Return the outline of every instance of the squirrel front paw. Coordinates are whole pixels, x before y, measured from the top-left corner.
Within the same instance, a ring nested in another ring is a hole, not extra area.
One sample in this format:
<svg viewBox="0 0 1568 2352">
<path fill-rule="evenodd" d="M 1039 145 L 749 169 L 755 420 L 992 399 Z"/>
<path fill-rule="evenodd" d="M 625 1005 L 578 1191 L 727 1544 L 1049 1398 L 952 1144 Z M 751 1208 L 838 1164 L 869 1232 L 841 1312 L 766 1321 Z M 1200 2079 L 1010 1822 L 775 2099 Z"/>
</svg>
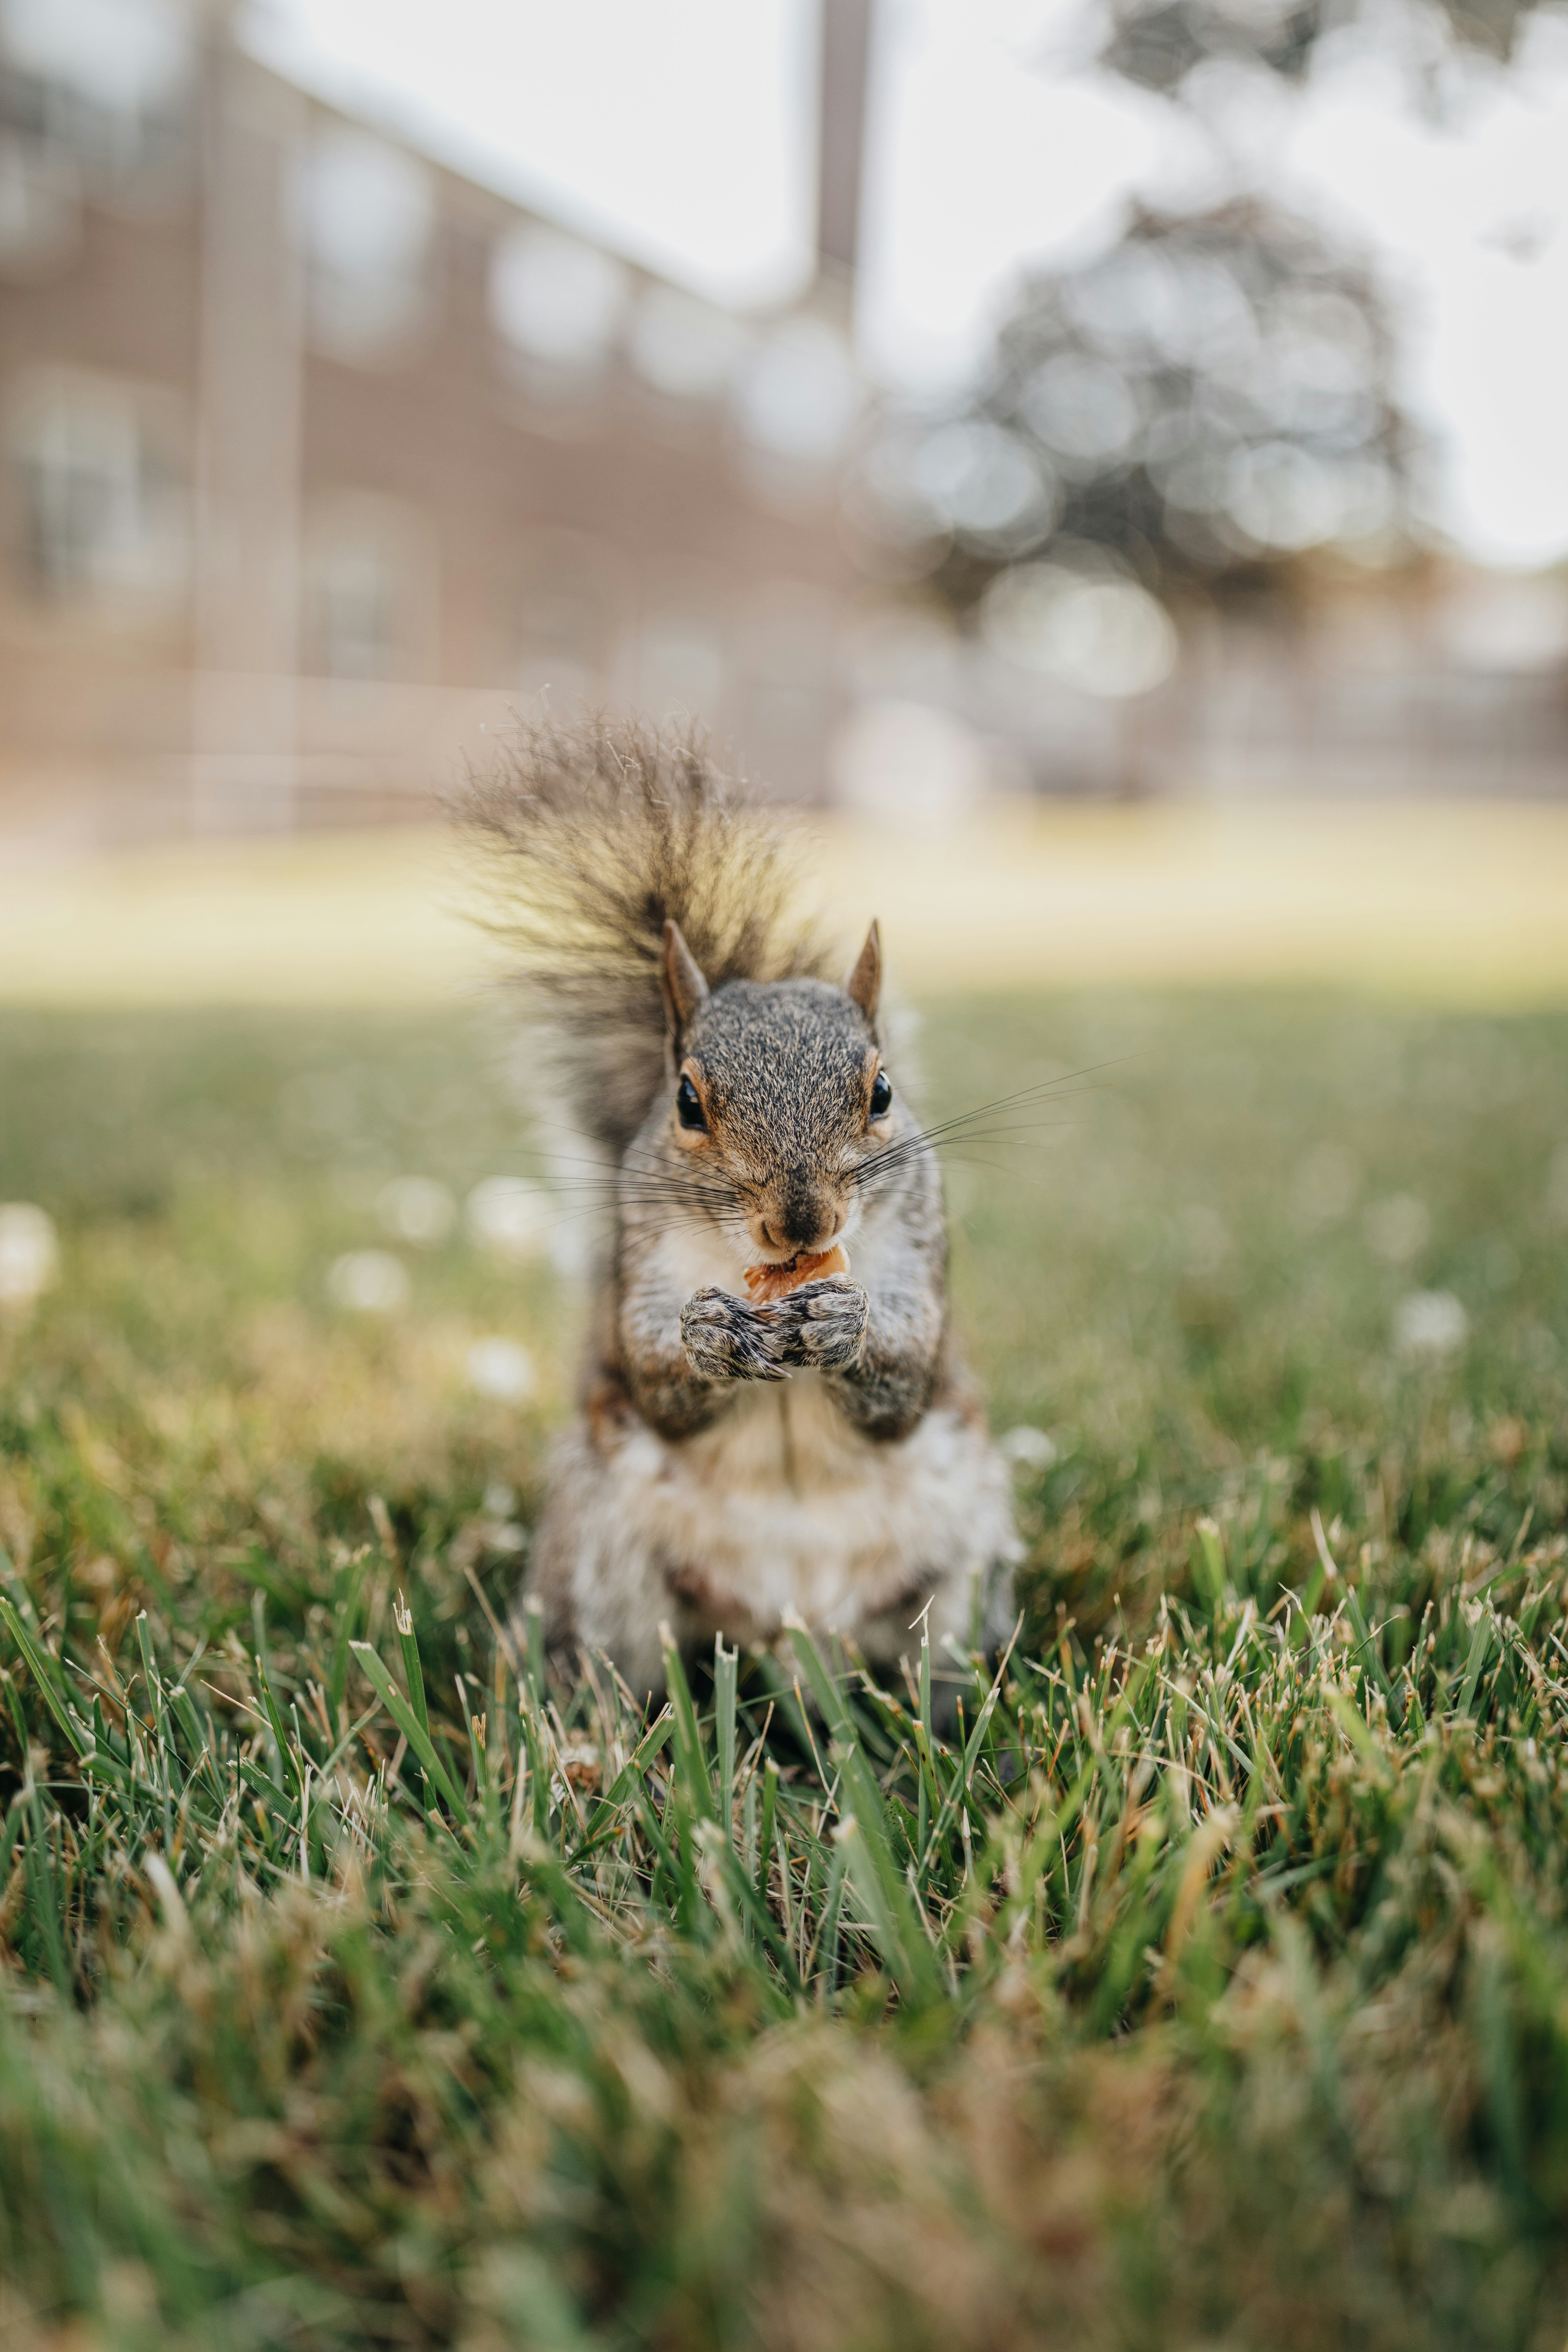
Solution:
<svg viewBox="0 0 1568 2352">
<path fill-rule="evenodd" d="M 700 1378 L 713 1381 L 746 1379 L 778 1381 L 786 1378 L 786 1358 L 784 1331 L 772 1318 L 773 1310 L 755 1308 L 721 1289 L 707 1287 L 696 1292 L 681 1310 L 679 1328 L 683 1348 L 689 1364 Z"/>
<path fill-rule="evenodd" d="M 847 1276 L 835 1275 L 807 1283 L 761 1311 L 775 1319 L 784 1342 L 781 1360 L 787 1365 L 829 1371 L 854 1370 L 861 1359 L 869 1316 L 869 1299 L 864 1287 Z"/>
</svg>

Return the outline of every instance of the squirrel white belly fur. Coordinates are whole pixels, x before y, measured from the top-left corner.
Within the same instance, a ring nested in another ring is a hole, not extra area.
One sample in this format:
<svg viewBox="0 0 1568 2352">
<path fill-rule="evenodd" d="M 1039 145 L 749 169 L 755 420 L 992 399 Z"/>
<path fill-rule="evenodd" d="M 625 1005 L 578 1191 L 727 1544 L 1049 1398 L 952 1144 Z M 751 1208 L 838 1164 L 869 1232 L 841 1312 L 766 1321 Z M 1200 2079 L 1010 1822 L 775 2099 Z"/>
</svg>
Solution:
<svg viewBox="0 0 1568 2352">
<path fill-rule="evenodd" d="M 501 860 L 502 913 L 528 953 L 520 982 L 564 1104 L 612 1169 L 616 1243 L 605 1269 L 580 1416 L 557 1448 L 528 1580 L 555 1646 L 575 1641 L 606 1652 L 635 1690 L 662 1686 L 661 1625 L 688 1648 L 776 1643 L 790 1619 L 854 1637 L 869 1661 L 887 1667 L 916 1650 L 922 1613 L 935 1646 L 994 1636 L 1007 1611 L 1006 1570 L 1016 1553 L 1009 1483 L 951 1341 L 945 1292 L 945 1232 L 937 1159 L 883 1057 L 877 925 L 842 987 L 828 982 L 821 943 L 788 922 L 788 876 L 773 833 L 714 771 L 699 742 L 603 724 L 521 737 L 506 766 L 476 786 L 469 813 Z M 801 1282 L 789 1269 L 842 1247 L 850 1270 Z M 759 1265 L 787 1296 L 749 1298 Z"/>
<path fill-rule="evenodd" d="M 854 1636 L 869 1661 L 887 1668 L 918 1647 L 922 1608 L 939 1662 L 947 1640 L 969 1642 L 978 1579 L 985 1638 L 996 1632 L 996 1566 L 1014 1556 L 1010 1478 L 967 1399 L 927 1411 L 905 1437 L 878 1441 L 847 1423 L 819 1373 L 801 1370 L 786 1383 L 752 1385 L 729 1414 L 690 1438 L 672 1444 L 641 1423 L 594 1438 L 585 1419 L 574 1427 L 557 1452 L 538 1567 L 551 1588 L 565 1583 L 577 1637 L 611 1654 L 634 1688 L 657 1687 L 661 1675 L 660 1623 L 668 1622 L 688 1650 L 723 1632 L 731 1642 L 772 1642 L 789 1618 Z"/>
</svg>

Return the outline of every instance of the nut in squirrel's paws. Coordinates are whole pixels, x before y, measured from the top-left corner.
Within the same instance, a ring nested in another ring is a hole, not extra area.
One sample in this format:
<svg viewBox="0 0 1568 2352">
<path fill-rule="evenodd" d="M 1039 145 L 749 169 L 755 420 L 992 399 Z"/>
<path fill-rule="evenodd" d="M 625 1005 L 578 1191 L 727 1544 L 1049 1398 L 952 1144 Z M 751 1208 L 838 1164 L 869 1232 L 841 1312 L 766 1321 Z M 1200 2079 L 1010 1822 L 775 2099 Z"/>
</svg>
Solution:
<svg viewBox="0 0 1568 2352">
<path fill-rule="evenodd" d="M 849 1273 L 849 1259 L 841 1245 L 836 1244 L 824 1253 L 803 1252 L 784 1265 L 762 1264 L 744 1268 L 743 1278 L 752 1303 L 764 1304 L 783 1298 L 807 1282 Z"/>
<path fill-rule="evenodd" d="M 869 1300 L 863 1287 L 843 1275 L 833 1273 L 824 1276 L 813 1276 L 784 1298 L 754 1310 L 758 1319 L 768 1323 L 780 1335 L 783 1361 L 789 1366 L 827 1371 L 845 1371 L 853 1369 L 861 1360 L 869 1317 Z"/>
</svg>

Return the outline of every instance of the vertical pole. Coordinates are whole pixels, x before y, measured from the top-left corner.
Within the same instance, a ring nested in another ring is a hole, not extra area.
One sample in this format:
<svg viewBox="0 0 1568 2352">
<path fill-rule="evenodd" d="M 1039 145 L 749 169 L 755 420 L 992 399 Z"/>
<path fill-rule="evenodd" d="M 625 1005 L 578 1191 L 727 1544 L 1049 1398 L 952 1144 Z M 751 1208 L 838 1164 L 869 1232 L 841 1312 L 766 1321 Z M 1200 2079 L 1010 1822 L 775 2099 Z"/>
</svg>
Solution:
<svg viewBox="0 0 1568 2352">
<path fill-rule="evenodd" d="M 873 0 L 821 0 L 817 250 L 819 271 L 824 277 L 852 280 L 858 255 L 865 128 Z"/>
<path fill-rule="evenodd" d="M 191 814 L 196 831 L 283 829 L 293 823 L 300 625 L 300 533 L 302 376 L 302 288 L 291 215 L 291 178 L 309 121 L 305 100 L 237 51 L 221 17 L 205 59 Z"/>
</svg>

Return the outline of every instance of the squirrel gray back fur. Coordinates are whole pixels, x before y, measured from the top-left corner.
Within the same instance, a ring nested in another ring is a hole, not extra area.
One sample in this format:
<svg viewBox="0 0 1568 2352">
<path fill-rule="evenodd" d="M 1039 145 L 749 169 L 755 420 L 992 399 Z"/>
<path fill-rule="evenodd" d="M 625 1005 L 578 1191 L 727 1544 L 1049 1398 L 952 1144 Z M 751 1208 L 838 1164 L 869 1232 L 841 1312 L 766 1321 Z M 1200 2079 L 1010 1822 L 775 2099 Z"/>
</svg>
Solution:
<svg viewBox="0 0 1568 2352">
<path fill-rule="evenodd" d="M 781 827 L 716 765 L 701 731 L 601 717 L 519 725 L 487 770 L 470 775 L 457 814 L 481 854 L 489 929 L 519 952 L 514 983 L 530 1022 L 550 1050 L 571 1110 L 582 1130 L 618 1160 L 641 1127 L 664 1076 L 666 1023 L 658 970 L 664 923 L 676 922 L 710 983 L 828 977 L 833 961 L 815 929 L 792 912 L 795 871 Z"/>
</svg>

